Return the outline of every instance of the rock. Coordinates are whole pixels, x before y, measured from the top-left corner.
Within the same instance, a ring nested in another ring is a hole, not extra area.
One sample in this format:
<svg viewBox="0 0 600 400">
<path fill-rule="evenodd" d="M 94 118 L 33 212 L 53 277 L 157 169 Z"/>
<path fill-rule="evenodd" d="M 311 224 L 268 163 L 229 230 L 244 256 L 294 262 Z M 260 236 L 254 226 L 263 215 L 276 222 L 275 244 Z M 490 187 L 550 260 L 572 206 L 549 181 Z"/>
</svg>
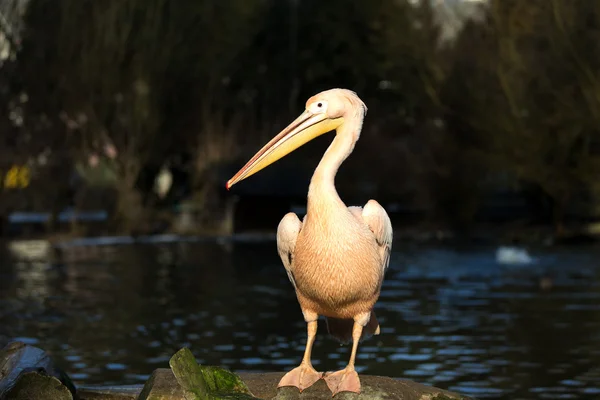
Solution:
<svg viewBox="0 0 600 400">
<path fill-rule="evenodd" d="M 19 342 L 11 342 L 0 351 L 0 399 L 23 399 L 32 400 L 43 399 L 70 400 L 75 398 L 76 390 L 73 384 L 65 373 L 55 366 L 49 355 L 39 348 Z"/>
<path fill-rule="evenodd" d="M 21 374 L 18 380 L 11 389 L 0 398 L 8 400 L 44 400 L 48 399 L 59 400 L 73 400 L 73 395 L 67 387 L 56 377 L 33 371 Z"/>
<path fill-rule="evenodd" d="M 178 383 L 171 369 L 157 369 L 152 374 L 144 386 L 140 394 L 136 399 L 143 400 L 178 400 L 185 399 L 184 390 Z M 112 396 L 105 399 L 113 400 Z M 88 400 L 85 396 L 83 399 Z"/>
<path fill-rule="evenodd" d="M 409 380 L 367 375 L 359 375 L 361 382 L 362 391 L 360 395 L 344 392 L 335 396 L 334 400 L 346 400 L 350 399 L 357 400 L 474 400 L 472 398 L 433 387 L 417 383 Z M 240 376 L 256 396 L 262 399 L 281 400 L 293 400 L 297 399 L 316 400 L 331 400 L 332 396 L 323 379 L 301 393 L 294 387 L 285 387 L 278 390 L 276 386 L 285 373 L 275 372 L 277 373 L 245 373 Z"/>
<path fill-rule="evenodd" d="M 129 385 L 125 386 L 82 386 L 78 387 L 77 394 L 79 400 L 137 400 L 142 390 L 141 385 Z M 177 391 L 170 387 L 170 390 L 175 392 L 171 397 L 167 397 L 172 394 L 165 391 L 163 397 L 160 395 L 153 397 L 159 399 L 183 399 L 183 393 L 181 390 Z M 168 373 L 172 375 L 171 371 L 167 369 L 161 369 L 154 372 Z"/>
<path fill-rule="evenodd" d="M 362 390 L 362 394 L 340 393 L 333 400 L 474 400 L 473 398 L 433 387 L 421 384 L 408 380 L 366 375 L 360 375 Z M 173 373 L 170 369 L 156 369 L 142 390 L 139 386 L 138 391 L 142 391 L 139 397 L 129 389 L 119 392 L 119 388 L 115 387 L 110 389 L 89 387 L 85 388 L 79 388 L 78 392 L 80 400 L 188 400 Z M 322 380 L 300 394 L 296 388 L 285 388 L 277 389 L 277 384 L 284 374 L 283 372 L 275 372 L 271 373 L 240 373 L 239 376 L 256 398 L 268 400 L 332 400 L 331 393 Z M 104 393 L 104 397 L 94 397 L 94 394 Z"/>
</svg>

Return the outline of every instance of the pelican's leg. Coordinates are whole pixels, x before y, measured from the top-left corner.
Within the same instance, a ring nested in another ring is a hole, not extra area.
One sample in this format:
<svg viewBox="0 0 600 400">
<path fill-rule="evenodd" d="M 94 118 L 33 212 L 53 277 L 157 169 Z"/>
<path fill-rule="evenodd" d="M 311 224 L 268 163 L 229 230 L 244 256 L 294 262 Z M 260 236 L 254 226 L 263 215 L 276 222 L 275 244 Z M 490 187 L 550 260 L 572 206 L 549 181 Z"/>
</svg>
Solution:
<svg viewBox="0 0 600 400">
<path fill-rule="evenodd" d="M 370 316 L 370 312 L 366 314 L 362 314 L 358 317 L 355 320 L 352 333 L 353 341 L 352 349 L 350 359 L 348 365 L 342 370 L 335 372 L 325 374 L 324 379 L 332 393 L 333 396 L 340 392 L 345 391 L 357 393 L 360 393 L 361 389 L 360 381 L 357 373 L 355 370 L 355 360 L 359 342 L 362 334 L 363 328 L 369 320 Z"/>
<path fill-rule="evenodd" d="M 285 375 L 278 384 L 278 388 L 285 386 L 293 386 L 298 388 L 301 392 L 315 383 L 322 378 L 323 374 L 316 371 L 313 367 L 311 361 L 311 353 L 317 330 L 317 320 L 318 316 L 315 314 L 310 316 L 311 318 L 306 318 L 309 313 L 305 313 L 305 317 L 307 320 L 307 342 L 303 358 L 300 365 Z"/>
</svg>

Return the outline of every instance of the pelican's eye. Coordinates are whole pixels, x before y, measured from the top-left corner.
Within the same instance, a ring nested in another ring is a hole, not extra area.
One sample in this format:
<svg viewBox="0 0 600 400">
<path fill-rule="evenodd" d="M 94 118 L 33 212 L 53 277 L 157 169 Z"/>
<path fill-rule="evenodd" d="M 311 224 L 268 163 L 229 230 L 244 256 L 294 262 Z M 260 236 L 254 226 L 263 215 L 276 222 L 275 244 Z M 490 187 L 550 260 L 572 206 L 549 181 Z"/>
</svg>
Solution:
<svg viewBox="0 0 600 400">
<path fill-rule="evenodd" d="M 328 105 L 326 101 L 321 100 L 313 103 L 309 106 L 309 111 L 315 114 L 318 113 L 323 113 L 327 111 L 327 107 Z"/>
</svg>

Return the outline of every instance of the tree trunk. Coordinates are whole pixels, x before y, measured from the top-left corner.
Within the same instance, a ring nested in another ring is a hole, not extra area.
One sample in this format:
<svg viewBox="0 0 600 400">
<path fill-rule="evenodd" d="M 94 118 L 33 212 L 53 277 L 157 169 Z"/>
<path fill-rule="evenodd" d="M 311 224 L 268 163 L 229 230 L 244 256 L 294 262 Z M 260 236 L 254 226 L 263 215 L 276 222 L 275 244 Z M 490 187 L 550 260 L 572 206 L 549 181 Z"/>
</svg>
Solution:
<svg viewBox="0 0 600 400">
<path fill-rule="evenodd" d="M 564 222 L 566 209 L 570 196 L 568 192 L 566 192 L 555 197 L 553 209 L 553 223 L 555 234 L 557 238 L 563 237 L 565 233 L 565 229 Z"/>
</svg>

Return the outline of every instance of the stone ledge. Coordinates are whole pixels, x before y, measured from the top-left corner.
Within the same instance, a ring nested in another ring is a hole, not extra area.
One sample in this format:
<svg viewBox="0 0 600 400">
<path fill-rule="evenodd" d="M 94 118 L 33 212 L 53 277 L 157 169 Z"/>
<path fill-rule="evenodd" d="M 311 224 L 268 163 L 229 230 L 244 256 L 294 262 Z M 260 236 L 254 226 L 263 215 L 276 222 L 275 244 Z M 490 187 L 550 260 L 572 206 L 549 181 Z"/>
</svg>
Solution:
<svg viewBox="0 0 600 400">
<path fill-rule="evenodd" d="M 396 379 L 385 377 L 366 375 L 360 375 L 361 383 L 363 390 L 361 394 L 341 393 L 334 397 L 337 400 L 474 400 L 469 397 L 404 379 Z M 151 391 L 139 398 L 143 386 L 111 387 L 99 387 L 87 386 L 78 388 L 78 396 L 82 400 L 186 400 L 183 392 L 171 370 L 166 368 L 154 370 L 154 372 L 146 385 L 147 389 L 151 381 Z M 284 374 L 283 372 L 272 372 L 268 373 L 242 373 L 238 374 L 247 385 L 253 395 L 261 399 L 278 400 L 331 400 L 332 396 L 324 381 L 320 381 L 300 394 L 296 388 L 283 388 L 277 391 L 277 384 Z"/>
</svg>

